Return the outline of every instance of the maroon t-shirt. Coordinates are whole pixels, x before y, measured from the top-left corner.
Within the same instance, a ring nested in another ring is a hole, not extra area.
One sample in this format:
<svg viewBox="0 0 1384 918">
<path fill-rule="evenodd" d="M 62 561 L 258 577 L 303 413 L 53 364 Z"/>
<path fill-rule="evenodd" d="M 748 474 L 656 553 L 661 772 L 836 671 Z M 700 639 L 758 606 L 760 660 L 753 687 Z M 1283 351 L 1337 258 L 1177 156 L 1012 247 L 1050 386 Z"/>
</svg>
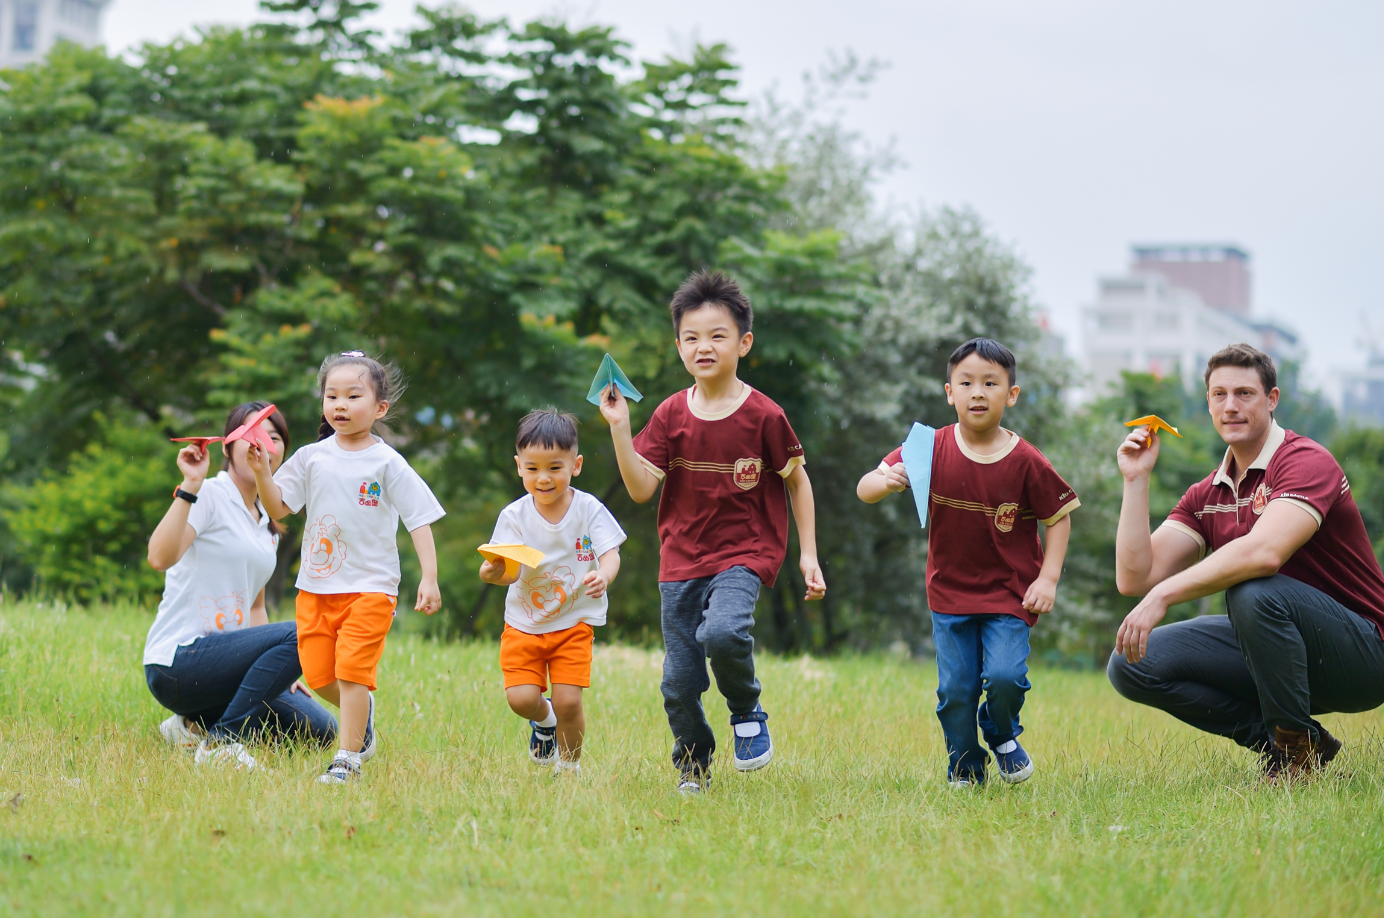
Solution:
<svg viewBox="0 0 1384 918">
<path fill-rule="evenodd" d="M 746 384 L 737 404 L 714 415 L 694 412 L 690 404 L 695 387 L 666 398 L 633 442 L 646 467 L 664 482 L 658 516 L 661 582 L 683 581 L 715 575 L 742 564 L 772 588 L 787 551 L 788 503 L 784 479 L 805 462 L 802 446 L 779 405 Z"/>
<path fill-rule="evenodd" d="M 994 455 L 982 456 L 965 447 L 955 424 L 936 430 L 928 516 L 927 598 L 930 610 L 948 614 L 1006 614 L 1016 616 L 1032 626 L 1039 618 L 1022 607 L 1023 596 L 1041 571 L 1044 554 L 1038 524 L 1051 525 L 1081 505 L 1074 490 L 1057 473 L 1038 449 L 1011 432 L 1009 445 Z M 901 446 L 883 459 L 882 467 L 892 466 L 901 460 Z"/>
<path fill-rule="evenodd" d="M 1384 579 L 1345 474 L 1329 451 L 1314 441 L 1274 425 L 1265 446 L 1238 483 L 1232 478 L 1232 457 L 1228 450 L 1219 470 L 1189 489 L 1162 525 L 1185 533 L 1197 541 L 1203 553 L 1208 547 L 1214 551 L 1251 531 L 1270 501 L 1288 500 L 1315 517 L 1319 530 L 1280 568 L 1279 573 L 1316 588 L 1375 624 L 1384 638 Z"/>
</svg>

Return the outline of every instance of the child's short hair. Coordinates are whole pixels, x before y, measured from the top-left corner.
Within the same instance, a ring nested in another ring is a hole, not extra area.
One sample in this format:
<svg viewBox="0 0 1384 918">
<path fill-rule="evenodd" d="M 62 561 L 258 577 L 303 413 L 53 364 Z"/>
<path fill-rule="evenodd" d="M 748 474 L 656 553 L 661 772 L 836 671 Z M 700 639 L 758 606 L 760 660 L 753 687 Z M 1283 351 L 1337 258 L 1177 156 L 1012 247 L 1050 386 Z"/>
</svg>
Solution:
<svg viewBox="0 0 1384 918">
<path fill-rule="evenodd" d="M 686 313 L 707 304 L 720 305 L 729 312 L 742 336 L 752 331 L 753 311 L 748 299 L 737 282 L 721 271 L 700 270 L 689 275 L 675 293 L 670 303 L 670 311 L 676 333 L 680 331 L 680 323 Z"/>
<path fill-rule="evenodd" d="M 568 451 L 576 451 L 578 444 L 578 421 L 574 415 L 551 408 L 533 410 L 519 422 L 516 440 L 516 451 L 536 445 L 549 449 Z"/>
<path fill-rule="evenodd" d="M 954 350 L 947 362 L 947 381 L 950 382 L 953 370 L 964 359 L 974 353 L 979 355 L 982 359 L 999 365 L 1007 370 L 1010 387 L 1016 383 L 1017 375 L 1017 364 L 1014 355 L 1007 347 L 992 339 L 984 337 L 978 337 L 969 340 Z"/>
<path fill-rule="evenodd" d="M 361 351 L 348 351 L 327 357 L 321 364 L 317 378 L 316 394 L 319 400 L 323 397 L 327 376 L 338 367 L 356 365 L 362 367 L 376 401 L 388 402 L 389 408 L 381 422 L 390 420 L 394 412 L 394 407 L 406 388 L 402 371 L 393 363 L 384 364 Z M 333 436 L 334 430 L 323 414 L 319 427 L 319 442 Z"/>
</svg>

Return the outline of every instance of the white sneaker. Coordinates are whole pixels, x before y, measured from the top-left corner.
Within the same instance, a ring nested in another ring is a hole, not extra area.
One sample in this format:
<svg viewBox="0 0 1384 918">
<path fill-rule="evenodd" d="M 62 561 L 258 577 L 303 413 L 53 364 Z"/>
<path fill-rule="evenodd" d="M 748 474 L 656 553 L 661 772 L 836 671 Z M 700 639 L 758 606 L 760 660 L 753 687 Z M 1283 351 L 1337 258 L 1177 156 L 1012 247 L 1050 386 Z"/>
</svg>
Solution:
<svg viewBox="0 0 1384 918">
<path fill-rule="evenodd" d="M 158 730 L 167 743 L 174 748 L 190 754 L 195 752 L 200 743 L 201 738 L 188 728 L 182 715 L 174 714 L 158 725 Z"/>
<path fill-rule="evenodd" d="M 205 739 L 199 745 L 195 754 L 195 763 L 200 766 L 209 764 L 221 767 L 229 766 L 237 769 L 252 770 L 257 767 L 257 762 L 245 749 L 242 743 L 209 744 Z"/>
</svg>

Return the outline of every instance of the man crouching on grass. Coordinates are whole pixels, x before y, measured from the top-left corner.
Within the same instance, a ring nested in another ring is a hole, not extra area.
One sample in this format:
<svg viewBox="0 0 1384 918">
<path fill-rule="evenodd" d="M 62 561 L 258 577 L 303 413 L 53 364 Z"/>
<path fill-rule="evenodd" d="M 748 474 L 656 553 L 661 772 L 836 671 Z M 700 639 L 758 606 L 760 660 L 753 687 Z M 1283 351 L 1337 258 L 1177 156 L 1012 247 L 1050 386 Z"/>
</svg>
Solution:
<svg viewBox="0 0 1384 918">
<path fill-rule="evenodd" d="M 1304 778 L 1329 763 L 1342 746 L 1313 716 L 1325 712 L 1362 712 L 1384 704 L 1384 579 L 1348 482 L 1336 460 L 1322 445 L 1280 427 L 1272 417 L 1280 397 L 1272 358 L 1246 344 L 1229 346 L 1211 357 L 1205 375 L 1209 410 L 1216 430 L 1228 447 L 1219 468 L 1188 490 L 1158 530 L 1149 533 L 1149 479 L 1159 456 L 1159 434 L 1139 427 L 1119 446 L 1118 464 L 1125 481 L 1117 538 L 1117 586 L 1123 594 L 1145 596 L 1121 625 L 1107 673 L 1116 690 L 1131 700 L 1159 708 L 1199 729 L 1224 736 L 1263 755 L 1266 779 Z M 1171 606 L 1222 591 L 1226 593 L 1227 616 L 1208 616 L 1155 628 Z"/>
</svg>

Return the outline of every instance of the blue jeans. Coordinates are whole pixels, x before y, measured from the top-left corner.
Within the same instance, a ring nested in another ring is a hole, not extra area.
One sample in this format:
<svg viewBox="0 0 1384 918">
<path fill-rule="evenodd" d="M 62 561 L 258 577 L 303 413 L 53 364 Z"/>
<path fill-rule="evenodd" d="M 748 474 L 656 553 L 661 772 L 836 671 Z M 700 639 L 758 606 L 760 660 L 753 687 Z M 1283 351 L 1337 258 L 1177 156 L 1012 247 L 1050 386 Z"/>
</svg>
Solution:
<svg viewBox="0 0 1384 918">
<path fill-rule="evenodd" d="M 222 634 L 207 635 L 177 649 L 172 665 L 146 664 L 146 681 L 154 697 L 162 706 L 201 725 L 213 740 L 247 739 L 264 732 L 303 737 L 326 745 L 337 736 L 337 721 L 311 696 L 286 691 L 301 674 L 295 622 L 278 622 Z"/>
<path fill-rule="evenodd" d="M 989 757 L 977 741 L 977 723 L 991 749 L 1014 739 L 1023 731 L 1018 718 L 1027 692 L 1031 687 L 1027 679 L 1030 628 L 1023 620 L 1008 614 L 957 615 L 932 612 L 933 638 L 936 649 L 939 678 L 937 714 L 943 729 L 949 756 L 948 778 L 961 777 L 983 780 Z M 980 704 L 982 689 L 987 699 Z"/>
<path fill-rule="evenodd" d="M 702 705 L 702 695 L 710 688 L 707 661 L 732 715 L 754 712 L 760 696 L 760 685 L 755 675 L 751 630 L 754 624 L 754 611 L 761 584 L 758 576 L 743 566 L 736 566 L 717 575 L 678 582 L 661 582 L 661 623 L 665 646 L 664 668 L 661 688 L 669 723 L 674 736 L 673 761 L 680 769 L 704 770 L 709 769 L 716 744 Z"/>
</svg>

